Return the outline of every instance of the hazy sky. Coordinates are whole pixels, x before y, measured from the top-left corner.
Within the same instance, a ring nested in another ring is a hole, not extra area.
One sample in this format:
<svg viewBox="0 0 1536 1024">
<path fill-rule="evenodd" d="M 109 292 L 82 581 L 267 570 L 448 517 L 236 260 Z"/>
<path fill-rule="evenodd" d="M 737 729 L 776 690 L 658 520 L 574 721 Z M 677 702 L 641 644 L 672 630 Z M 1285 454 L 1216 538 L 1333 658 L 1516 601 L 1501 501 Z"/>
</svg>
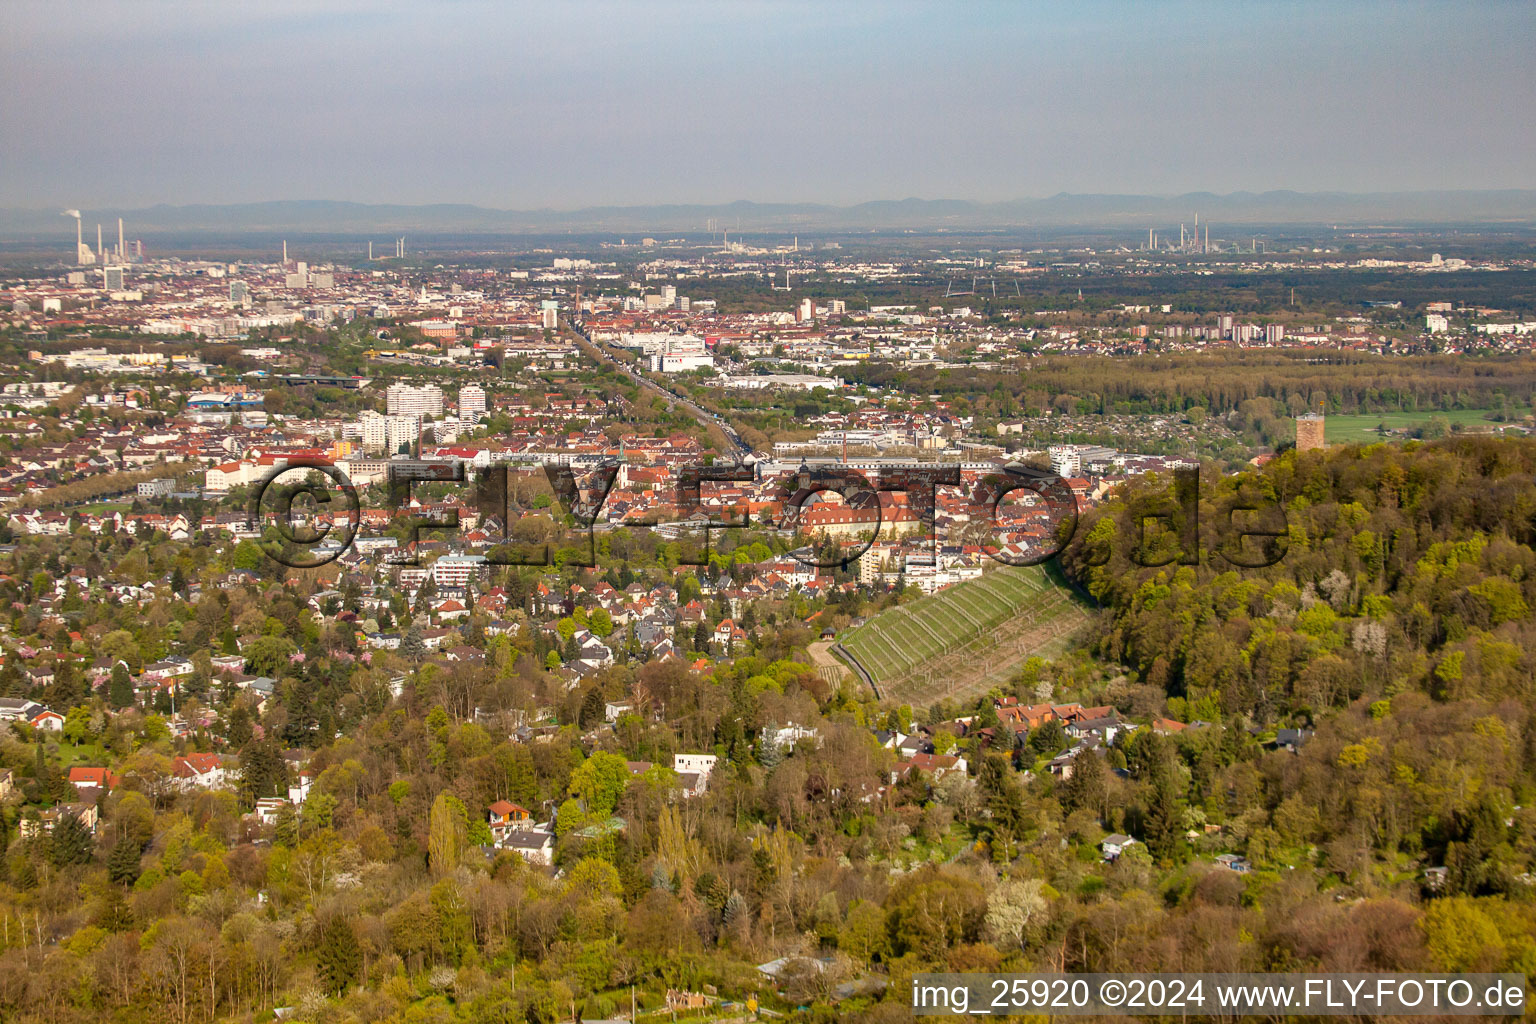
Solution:
<svg viewBox="0 0 1536 1024">
<path fill-rule="evenodd" d="M 1536 187 L 1536 3 L 985 3 L 963 0 L 928 5 L 833 3 L 418 3 L 35 2 L 0 2 L 0 205 L 18 207 L 133 205 L 313 198 L 402 203 L 467 202 L 513 209 L 735 200 L 852 202 L 903 197 L 1009 199 L 1073 192 L 1166 193 L 1273 189 L 1366 191 Z"/>
</svg>

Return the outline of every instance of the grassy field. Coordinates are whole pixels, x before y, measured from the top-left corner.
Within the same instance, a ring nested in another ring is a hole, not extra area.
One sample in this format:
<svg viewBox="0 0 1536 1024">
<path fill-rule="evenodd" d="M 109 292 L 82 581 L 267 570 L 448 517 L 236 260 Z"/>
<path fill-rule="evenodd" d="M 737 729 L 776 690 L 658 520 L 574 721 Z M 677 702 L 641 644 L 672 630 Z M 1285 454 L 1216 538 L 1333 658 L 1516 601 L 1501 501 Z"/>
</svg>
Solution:
<svg viewBox="0 0 1536 1024">
<path fill-rule="evenodd" d="M 997 683 L 1032 653 L 1048 657 L 1061 652 L 1069 636 L 1087 617 L 1081 603 L 1053 570 L 1037 566 L 1025 568 L 1004 567 L 987 572 L 982 578 L 950 587 L 936 594 L 881 613 L 839 638 L 841 643 L 871 675 L 889 700 L 922 700 L 931 697 L 935 689 L 951 695 Z"/>
<path fill-rule="evenodd" d="M 1442 416 L 1452 424 L 1459 424 L 1468 429 L 1489 428 L 1499 426 L 1485 417 L 1493 410 L 1480 409 L 1443 412 L 1419 412 L 1381 413 L 1358 415 L 1328 415 L 1325 424 L 1325 436 L 1328 443 L 1369 443 L 1403 436 L 1399 434 L 1380 435 L 1377 428 L 1384 422 L 1390 431 L 1411 431 L 1424 425 L 1433 417 Z M 1527 411 L 1511 409 L 1511 415 L 1522 415 Z"/>
</svg>

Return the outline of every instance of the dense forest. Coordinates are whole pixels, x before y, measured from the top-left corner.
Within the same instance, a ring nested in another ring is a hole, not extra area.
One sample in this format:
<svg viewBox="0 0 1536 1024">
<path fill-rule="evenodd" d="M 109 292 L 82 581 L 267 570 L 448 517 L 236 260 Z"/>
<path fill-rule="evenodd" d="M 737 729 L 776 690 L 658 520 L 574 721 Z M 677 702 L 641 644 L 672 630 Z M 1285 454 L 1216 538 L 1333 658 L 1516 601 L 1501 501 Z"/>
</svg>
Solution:
<svg viewBox="0 0 1536 1024">
<path fill-rule="evenodd" d="M 1097 650 L 1111 661 L 1129 663 L 1147 682 L 1216 715 L 1246 714 L 1265 722 L 1286 713 L 1321 714 L 1365 696 L 1388 699 L 1412 689 L 1443 699 L 1536 700 L 1536 626 L 1529 613 L 1536 599 L 1536 441 L 1461 438 L 1433 444 L 1377 445 L 1308 453 L 1289 452 L 1253 472 L 1204 479 L 1198 521 L 1192 530 L 1167 478 L 1149 477 L 1130 483 L 1120 499 L 1084 517 L 1063 560 L 1066 567 L 1107 610 Z M 1243 529 L 1280 536 L 1239 538 Z M 1187 540 L 1198 536 L 1198 552 L 1184 551 Z"/>
<path fill-rule="evenodd" d="M 1015 369 L 949 371 L 936 368 L 869 361 L 846 371 L 850 381 L 922 394 L 935 393 L 949 400 L 985 400 L 991 415 L 1026 415 L 1054 408 L 1066 397 L 1063 410 L 1106 413 L 1175 413 L 1199 406 L 1216 415 L 1238 411 L 1244 402 L 1262 397 L 1284 403 L 1293 415 L 1316 407 L 1320 401 L 1328 414 L 1497 408 L 1506 402 L 1526 407 L 1536 395 L 1536 358 L 1517 356 L 1472 359 L 1449 356 L 1379 356 L 1349 351 L 1246 351 L 1128 357 L 1050 356 L 1032 358 Z"/>
<path fill-rule="evenodd" d="M 1366 300 L 1401 302 L 1410 307 L 1447 299 L 1459 306 L 1499 307 L 1521 314 L 1536 309 L 1536 291 L 1529 274 L 1518 270 L 1467 270 L 1429 275 L 1405 270 L 1354 270 L 1344 275 L 1307 267 L 1279 267 L 1258 273 L 1227 268 L 1156 269 L 1112 272 L 1081 266 L 1054 268 L 1048 277 L 1020 277 L 990 267 L 958 267 L 949 275 L 928 263 L 911 259 L 910 250 L 881 254 L 907 266 L 904 279 L 849 282 L 846 273 L 825 270 L 807 259 L 794 273 L 795 292 L 819 300 L 844 299 L 852 310 L 874 305 L 967 306 L 985 315 L 1031 315 L 1039 310 L 1116 311 L 1123 303 L 1167 303 L 1180 312 L 1283 316 L 1295 312 L 1295 297 L 1327 315 L 1358 312 Z M 782 282 L 782 269 L 774 277 L 683 279 L 679 292 L 697 294 L 707 290 L 726 312 L 762 312 L 782 308 L 781 292 L 776 294 L 772 285 Z M 1427 255 L 1419 252 L 1398 257 L 1423 260 Z M 949 291 L 963 289 L 962 296 L 950 296 Z"/>
</svg>

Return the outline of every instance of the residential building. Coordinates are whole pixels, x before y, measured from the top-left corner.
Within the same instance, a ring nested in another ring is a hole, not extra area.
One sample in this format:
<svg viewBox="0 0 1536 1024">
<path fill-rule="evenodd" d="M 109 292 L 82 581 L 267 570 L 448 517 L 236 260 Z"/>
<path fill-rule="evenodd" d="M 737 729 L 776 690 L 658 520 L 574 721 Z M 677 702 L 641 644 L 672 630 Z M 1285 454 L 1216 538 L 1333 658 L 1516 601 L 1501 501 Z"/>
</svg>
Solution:
<svg viewBox="0 0 1536 1024">
<path fill-rule="evenodd" d="M 395 383 L 386 390 L 386 412 L 390 415 L 405 415 L 442 417 L 444 408 L 443 393 L 442 388 L 432 385 L 418 387 L 402 383 Z"/>
</svg>

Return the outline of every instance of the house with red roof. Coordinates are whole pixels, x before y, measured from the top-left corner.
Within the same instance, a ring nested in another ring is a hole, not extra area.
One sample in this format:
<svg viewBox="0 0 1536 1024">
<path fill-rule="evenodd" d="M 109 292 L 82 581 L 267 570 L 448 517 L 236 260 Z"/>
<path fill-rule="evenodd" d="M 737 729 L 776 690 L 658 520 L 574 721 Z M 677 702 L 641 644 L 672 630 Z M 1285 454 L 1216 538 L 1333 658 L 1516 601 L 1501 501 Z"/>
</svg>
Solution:
<svg viewBox="0 0 1536 1024">
<path fill-rule="evenodd" d="M 488 806 L 488 826 L 497 845 L 501 845 L 511 832 L 526 831 L 533 829 L 532 815 L 526 808 L 501 798 Z"/>
<path fill-rule="evenodd" d="M 62 732 L 65 722 L 65 716 L 54 711 L 46 709 L 34 715 L 30 720 L 31 725 L 35 730 L 54 732 Z"/>
<path fill-rule="evenodd" d="M 67 779 L 80 791 L 92 788 L 104 790 L 114 789 L 120 783 L 120 777 L 107 768 L 76 765 L 70 768 Z"/>
<path fill-rule="evenodd" d="M 192 789 L 197 788 L 208 789 L 221 788 L 230 781 L 222 760 L 218 755 L 211 753 L 190 753 L 186 755 L 174 758 L 172 769 L 175 785 L 183 789 Z"/>
</svg>

